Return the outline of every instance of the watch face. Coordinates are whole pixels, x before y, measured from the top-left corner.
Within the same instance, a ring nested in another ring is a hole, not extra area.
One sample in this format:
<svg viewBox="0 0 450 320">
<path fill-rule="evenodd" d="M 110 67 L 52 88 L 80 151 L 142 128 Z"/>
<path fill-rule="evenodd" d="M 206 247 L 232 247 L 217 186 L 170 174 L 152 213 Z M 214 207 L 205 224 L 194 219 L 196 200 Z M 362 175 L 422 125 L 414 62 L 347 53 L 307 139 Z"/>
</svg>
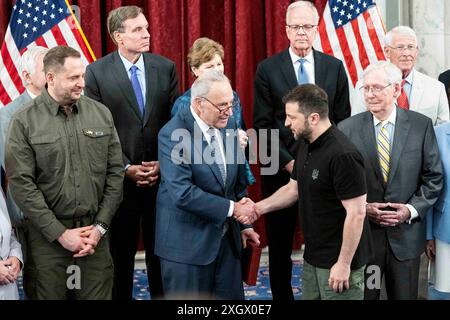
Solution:
<svg viewBox="0 0 450 320">
<path fill-rule="evenodd" d="M 106 230 L 102 227 L 98 225 L 96 225 L 97 230 L 99 230 L 99 232 L 100 232 L 102 236 L 106 233 Z"/>
</svg>

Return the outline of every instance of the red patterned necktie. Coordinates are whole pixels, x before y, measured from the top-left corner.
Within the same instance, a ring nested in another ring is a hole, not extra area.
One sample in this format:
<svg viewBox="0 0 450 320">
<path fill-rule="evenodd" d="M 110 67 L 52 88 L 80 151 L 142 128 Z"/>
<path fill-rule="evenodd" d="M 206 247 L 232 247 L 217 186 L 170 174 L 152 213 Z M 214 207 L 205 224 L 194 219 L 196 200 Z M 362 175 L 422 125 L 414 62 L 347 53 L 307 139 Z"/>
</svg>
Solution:
<svg viewBox="0 0 450 320">
<path fill-rule="evenodd" d="M 409 109 L 409 103 L 408 98 L 404 89 L 404 86 L 407 80 L 403 79 L 401 85 L 401 93 L 399 97 L 397 99 L 397 103 L 400 108 L 407 110 Z"/>
</svg>

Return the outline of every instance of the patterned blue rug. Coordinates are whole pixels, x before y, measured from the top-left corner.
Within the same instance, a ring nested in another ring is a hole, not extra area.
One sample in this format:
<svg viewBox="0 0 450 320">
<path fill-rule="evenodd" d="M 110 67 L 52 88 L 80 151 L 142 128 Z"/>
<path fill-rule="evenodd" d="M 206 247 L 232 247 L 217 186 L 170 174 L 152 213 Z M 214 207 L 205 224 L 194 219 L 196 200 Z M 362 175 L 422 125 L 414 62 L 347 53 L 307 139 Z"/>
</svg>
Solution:
<svg viewBox="0 0 450 320">
<path fill-rule="evenodd" d="M 245 294 L 247 300 L 271 300 L 272 296 L 270 288 L 268 266 L 264 266 L 259 268 L 256 286 L 244 286 Z M 146 270 L 140 269 L 135 270 L 134 279 L 133 297 L 137 300 L 150 300 L 150 294 L 148 290 L 148 282 L 146 272 Z M 298 261 L 294 261 L 293 263 L 292 284 L 294 296 L 296 300 L 299 300 L 301 296 L 301 288 L 302 264 Z M 20 299 L 23 300 L 22 277 L 19 277 L 18 283 L 19 285 L 19 289 Z"/>
<path fill-rule="evenodd" d="M 244 286 L 246 300 L 271 300 L 272 296 L 270 288 L 269 277 L 269 271 L 267 266 L 259 268 L 256 286 Z M 150 300 L 150 294 L 148 290 L 148 282 L 145 270 L 136 270 L 135 273 L 134 282 L 133 297 L 137 300 Z M 292 283 L 294 298 L 298 301 L 301 297 L 301 290 L 302 264 L 298 261 L 294 261 L 293 264 Z"/>
</svg>

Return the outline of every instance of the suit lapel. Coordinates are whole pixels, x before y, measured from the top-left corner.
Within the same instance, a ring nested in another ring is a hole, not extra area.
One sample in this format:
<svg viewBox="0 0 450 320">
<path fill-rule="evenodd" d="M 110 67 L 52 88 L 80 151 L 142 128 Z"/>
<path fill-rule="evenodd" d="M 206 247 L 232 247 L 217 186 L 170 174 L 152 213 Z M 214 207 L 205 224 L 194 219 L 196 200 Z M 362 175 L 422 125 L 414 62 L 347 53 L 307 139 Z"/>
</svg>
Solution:
<svg viewBox="0 0 450 320">
<path fill-rule="evenodd" d="M 298 85 L 297 80 L 293 66 L 292 61 L 290 57 L 289 52 L 288 50 L 285 50 L 282 55 L 281 58 L 281 71 L 285 78 L 289 88 L 291 89 L 297 86 Z"/>
<path fill-rule="evenodd" d="M 410 124 L 408 118 L 407 111 L 397 108 L 397 117 L 395 127 L 393 143 L 390 159 L 390 171 L 389 173 L 388 186 L 395 175 L 395 173 L 400 163 L 403 149 L 406 143 L 408 136 L 410 128 Z"/>
<path fill-rule="evenodd" d="M 409 104 L 410 106 L 410 110 L 417 111 L 417 109 L 421 107 L 420 102 L 422 98 L 424 91 L 424 86 L 425 82 L 421 77 L 420 73 L 414 70 L 413 79 L 413 84 L 411 88 L 410 100 Z"/>
<path fill-rule="evenodd" d="M 378 155 L 377 148 L 377 143 L 375 135 L 375 129 L 373 123 L 373 115 L 369 112 L 365 112 L 363 120 L 361 126 L 362 130 L 360 130 L 361 137 L 364 143 L 364 150 L 375 172 L 378 181 L 383 181 Z"/>
<path fill-rule="evenodd" d="M 146 99 L 144 119 L 144 126 L 148 122 L 154 103 L 153 103 L 155 96 L 158 80 L 158 71 L 154 64 L 152 63 L 149 55 L 144 54 L 145 73 L 146 81 Z"/>
<path fill-rule="evenodd" d="M 314 50 L 313 49 L 314 62 L 314 66 L 315 84 L 321 88 L 325 88 L 325 79 L 327 64 L 323 63 L 321 54 Z"/>
<path fill-rule="evenodd" d="M 112 72 L 112 78 L 117 80 L 117 87 L 123 92 L 123 96 L 125 96 L 128 102 L 128 106 L 132 109 L 140 121 L 141 119 L 141 115 L 134 91 L 132 87 L 130 79 L 129 79 L 127 71 L 117 51 L 113 56 L 111 72 Z"/>
<path fill-rule="evenodd" d="M 234 143 L 227 146 L 227 140 L 231 138 L 229 132 L 228 134 L 226 130 L 231 128 L 227 128 L 225 129 L 221 129 L 220 132 L 221 132 L 224 149 L 224 153 L 226 161 L 226 172 L 227 170 L 226 178 L 225 187 L 229 186 L 231 182 L 231 178 L 236 174 L 235 172 L 237 167 L 236 167 L 238 151 L 239 146 L 236 146 L 236 140 L 234 136 L 232 137 L 234 142 Z M 233 147 L 233 150 L 228 150 L 228 147 Z M 232 131 L 235 132 L 237 131 Z"/>
<path fill-rule="evenodd" d="M 185 112 L 185 124 L 188 129 L 191 133 L 191 141 L 194 146 L 194 150 L 193 159 L 192 163 L 196 163 L 197 160 L 202 161 L 202 163 L 208 166 L 219 183 L 224 193 L 225 189 L 222 177 L 218 165 L 214 163 L 210 165 L 206 164 L 204 158 L 204 150 L 208 147 L 208 143 L 200 128 L 191 113 L 190 108 L 185 108 L 187 109 L 180 112 Z M 201 139 L 201 144 L 197 139 Z"/>
</svg>

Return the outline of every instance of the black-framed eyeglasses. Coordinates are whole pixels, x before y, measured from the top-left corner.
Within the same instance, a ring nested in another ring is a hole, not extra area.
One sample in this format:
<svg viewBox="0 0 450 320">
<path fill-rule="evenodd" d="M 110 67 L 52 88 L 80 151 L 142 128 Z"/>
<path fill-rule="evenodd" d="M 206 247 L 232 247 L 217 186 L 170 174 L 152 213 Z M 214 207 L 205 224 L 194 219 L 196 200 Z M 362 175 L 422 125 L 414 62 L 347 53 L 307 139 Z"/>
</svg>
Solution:
<svg viewBox="0 0 450 320">
<path fill-rule="evenodd" d="M 382 91 L 388 87 L 392 85 L 392 83 L 390 83 L 385 86 L 364 86 L 360 87 L 360 90 L 364 92 L 365 94 L 369 94 L 370 90 L 371 91 L 375 94 L 379 94 Z"/>
<path fill-rule="evenodd" d="M 218 110 L 221 115 L 230 109 L 236 106 L 236 102 L 234 100 L 231 102 L 226 103 L 222 103 L 218 105 L 212 102 L 212 101 L 205 97 L 199 97 L 207 101 Z"/>
<path fill-rule="evenodd" d="M 313 30 L 316 26 L 317 25 L 306 24 L 304 25 L 287 25 L 287 26 L 290 30 L 295 32 L 296 33 L 300 31 L 300 29 L 302 29 L 306 32 L 309 32 Z"/>
</svg>

